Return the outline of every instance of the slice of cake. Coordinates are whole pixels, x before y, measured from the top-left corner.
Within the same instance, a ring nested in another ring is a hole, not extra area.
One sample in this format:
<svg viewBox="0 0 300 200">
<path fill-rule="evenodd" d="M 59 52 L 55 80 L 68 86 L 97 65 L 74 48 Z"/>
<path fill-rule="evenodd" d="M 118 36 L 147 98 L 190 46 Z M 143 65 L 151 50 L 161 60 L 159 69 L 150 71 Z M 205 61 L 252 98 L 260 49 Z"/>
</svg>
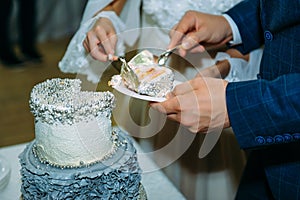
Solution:
<svg viewBox="0 0 300 200">
<path fill-rule="evenodd" d="M 111 123 L 111 114 L 115 104 L 115 100 L 113 94 L 109 92 L 95 92 L 81 91 L 81 81 L 77 79 L 57 79 L 59 78 L 46 81 L 36 85 L 31 92 L 30 101 L 30 107 L 35 119 L 35 140 L 30 143 L 20 155 L 22 183 L 21 190 L 23 199 L 140 199 L 140 188 L 141 172 L 137 160 L 136 151 L 133 145 L 130 137 L 116 128 L 112 128 Z"/>
<path fill-rule="evenodd" d="M 129 81 L 133 79 L 127 79 L 118 75 L 113 76 L 109 84 L 113 85 L 120 84 L 121 79 L 125 86 L 134 91 L 140 94 L 146 95 L 154 97 L 165 97 L 166 94 L 171 91 L 173 87 L 174 77 L 173 71 L 167 67 L 162 66 L 158 66 L 154 59 L 153 54 L 147 50 L 144 50 L 131 59 L 128 63 L 129 66 L 133 71 L 136 75 L 138 79 L 138 84 Z"/>
</svg>

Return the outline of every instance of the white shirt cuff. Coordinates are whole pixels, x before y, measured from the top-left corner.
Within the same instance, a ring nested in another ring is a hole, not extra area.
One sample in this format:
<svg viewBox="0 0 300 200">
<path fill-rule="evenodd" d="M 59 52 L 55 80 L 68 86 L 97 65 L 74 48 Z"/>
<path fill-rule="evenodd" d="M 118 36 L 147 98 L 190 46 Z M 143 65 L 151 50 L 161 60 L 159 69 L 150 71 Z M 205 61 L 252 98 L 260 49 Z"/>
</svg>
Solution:
<svg viewBox="0 0 300 200">
<path fill-rule="evenodd" d="M 242 43 L 242 41 L 240 33 L 236 24 L 229 15 L 225 14 L 221 15 L 227 20 L 231 28 L 233 36 L 233 40 L 231 41 L 228 42 L 232 45 L 232 46 L 237 45 Z"/>
</svg>

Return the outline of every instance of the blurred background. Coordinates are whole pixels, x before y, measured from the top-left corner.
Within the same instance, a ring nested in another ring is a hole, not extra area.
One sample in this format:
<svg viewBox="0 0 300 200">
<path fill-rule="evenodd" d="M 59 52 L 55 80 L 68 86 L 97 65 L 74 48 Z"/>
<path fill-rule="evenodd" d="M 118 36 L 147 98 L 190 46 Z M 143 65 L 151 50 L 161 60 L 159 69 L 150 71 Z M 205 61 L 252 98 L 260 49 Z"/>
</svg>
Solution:
<svg viewBox="0 0 300 200">
<path fill-rule="evenodd" d="M 42 56 L 42 62 L 25 62 L 21 67 L 7 66 L 0 59 L 0 147 L 12 145 L 31 141 L 34 137 L 34 124 L 33 117 L 29 109 L 29 97 L 31 90 L 34 85 L 47 79 L 58 77 L 65 78 L 72 78 L 77 75 L 71 74 L 66 74 L 61 72 L 58 67 L 58 63 L 61 59 L 72 36 L 79 26 L 82 14 L 87 0 L 37 0 L 36 3 L 37 10 L 36 14 L 37 40 L 37 49 Z M 17 15 L 18 4 L 14 1 L 12 16 L 10 20 L 10 31 L 13 42 L 18 40 Z M 13 47 L 17 54 L 19 50 L 18 47 Z"/>
</svg>

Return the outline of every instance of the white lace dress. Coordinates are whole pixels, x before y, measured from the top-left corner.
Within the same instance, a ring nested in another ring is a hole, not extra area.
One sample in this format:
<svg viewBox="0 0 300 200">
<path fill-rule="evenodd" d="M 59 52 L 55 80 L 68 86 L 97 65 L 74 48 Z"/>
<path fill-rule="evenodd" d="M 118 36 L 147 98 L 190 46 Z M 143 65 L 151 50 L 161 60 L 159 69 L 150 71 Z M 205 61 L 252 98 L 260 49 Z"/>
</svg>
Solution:
<svg viewBox="0 0 300 200">
<path fill-rule="evenodd" d="M 116 53 L 121 55 L 132 50 L 148 48 L 154 50 L 165 49 L 169 42 L 168 31 L 177 23 L 187 10 L 195 10 L 219 15 L 242 0 L 141 0 L 128 0 L 119 18 L 111 12 L 105 12 L 93 17 L 96 12 L 109 4 L 113 0 L 89 0 L 79 29 L 72 39 L 64 56 L 59 64 L 59 68 L 64 72 L 81 74 L 86 75 L 87 79 L 96 84 L 101 78 L 105 69 L 111 63 L 103 63 L 93 60 L 85 51 L 82 44 L 87 32 L 99 17 L 107 17 L 112 20 L 118 35 L 118 42 Z M 175 159 L 167 167 L 163 166 L 165 172 L 173 182 L 184 194 L 189 199 L 233 199 L 237 188 L 238 183 L 245 161 L 245 156 L 238 146 L 231 129 L 224 130 L 217 144 L 211 153 L 202 160 L 197 157 L 200 146 L 204 136 L 198 134 L 189 149 L 179 158 Z M 121 126 L 131 134 L 137 137 L 142 147 L 146 152 L 157 152 L 157 148 L 162 149 L 169 143 L 175 145 L 171 152 L 178 152 L 183 143 L 180 139 L 173 142 L 173 136 L 191 134 L 184 130 L 178 128 L 174 122 L 165 121 L 165 117 L 157 113 L 150 112 L 151 123 L 145 126 L 140 126 L 132 120 L 134 113 L 141 123 L 148 121 L 148 103 L 129 98 L 116 92 L 117 106 L 113 113 L 117 125 Z M 215 59 L 228 58 L 228 54 L 220 53 L 213 59 L 206 53 L 186 58 L 190 65 L 186 65 L 185 61 L 181 62 L 177 59 L 171 60 L 167 63 L 182 75 L 183 80 L 193 78 L 196 72 L 215 63 Z M 261 49 L 250 53 L 250 61 L 246 62 L 240 59 L 230 59 L 231 67 L 227 80 L 234 81 L 254 79 L 258 71 Z M 158 132 L 155 136 L 147 138 L 147 133 Z M 161 129 L 160 122 L 165 122 Z M 155 157 L 154 153 L 150 155 Z"/>
</svg>

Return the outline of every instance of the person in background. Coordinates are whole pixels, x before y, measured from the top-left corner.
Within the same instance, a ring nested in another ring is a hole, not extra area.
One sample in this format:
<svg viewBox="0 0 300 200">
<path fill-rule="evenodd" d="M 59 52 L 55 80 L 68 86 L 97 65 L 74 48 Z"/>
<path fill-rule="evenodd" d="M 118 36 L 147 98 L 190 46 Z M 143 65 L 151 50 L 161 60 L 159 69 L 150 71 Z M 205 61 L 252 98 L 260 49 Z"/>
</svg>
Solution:
<svg viewBox="0 0 300 200">
<path fill-rule="evenodd" d="M 36 37 L 37 33 L 36 26 L 36 0 L 16 0 L 18 1 L 10 0 L 0 0 L 0 23 L 2 31 L 0 31 L 0 60 L 5 66 L 10 68 L 18 66 L 24 64 L 25 61 L 30 61 L 39 62 L 43 59 L 36 47 Z M 12 36 L 14 35 L 11 31 L 11 25 L 13 10 L 13 6 L 16 2 L 18 3 L 17 10 L 17 26 L 18 36 L 17 43 L 22 54 L 21 56 L 16 54 L 14 42 Z"/>
<path fill-rule="evenodd" d="M 183 124 L 194 133 L 204 133 L 211 134 L 210 130 L 218 128 L 224 128 L 232 126 L 235 135 L 241 148 L 250 150 L 249 158 L 240 183 L 236 198 L 241 200 L 254 199 L 283 199 L 296 200 L 300 199 L 300 134 L 300 61 L 299 57 L 300 47 L 300 1 L 288 1 L 284 0 L 272 1 L 247 0 L 240 3 L 228 11 L 225 16 L 211 15 L 193 11 L 186 13 L 176 27 L 171 32 L 171 41 L 169 47 L 171 48 L 179 43 L 185 43 L 184 48 L 180 49 L 180 55 L 184 55 L 188 49 L 201 52 L 205 48 L 204 44 L 222 44 L 231 41 L 230 45 L 245 54 L 264 44 L 264 50 L 260 68 L 259 78 L 255 80 L 238 82 L 231 82 L 221 79 L 202 77 L 195 78 L 178 86 L 168 95 L 168 99 L 161 103 L 153 103 L 152 107 L 167 115 L 171 119 Z M 202 44 L 198 46 L 194 48 L 194 44 Z"/>
</svg>

